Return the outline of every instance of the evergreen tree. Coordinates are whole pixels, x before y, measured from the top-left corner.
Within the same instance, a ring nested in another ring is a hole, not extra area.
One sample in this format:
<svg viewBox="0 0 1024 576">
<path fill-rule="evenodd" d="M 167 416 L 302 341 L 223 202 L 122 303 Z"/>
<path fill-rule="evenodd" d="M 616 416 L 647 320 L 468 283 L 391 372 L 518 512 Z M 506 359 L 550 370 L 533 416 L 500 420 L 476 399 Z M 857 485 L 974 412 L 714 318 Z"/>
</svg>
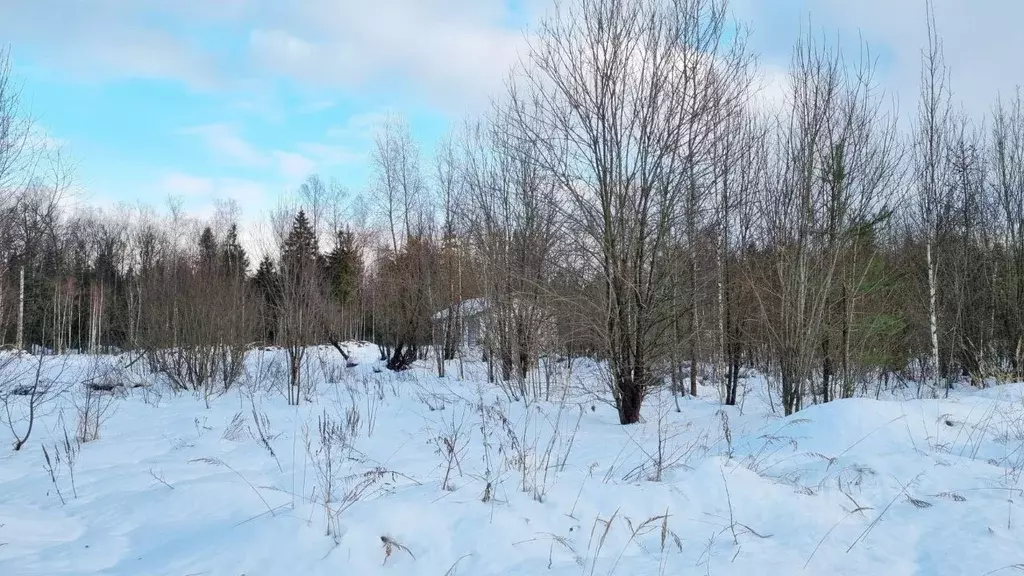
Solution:
<svg viewBox="0 0 1024 576">
<path fill-rule="evenodd" d="M 330 296 L 337 301 L 344 304 L 350 302 L 355 295 L 361 281 L 363 273 L 363 264 L 361 255 L 356 247 L 355 236 L 350 230 L 338 230 L 336 238 L 335 247 L 326 257 L 326 269 L 329 286 Z"/>
<path fill-rule="evenodd" d="M 273 261 L 269 256 L 265 256 L 261 261 L 257 269 L 252 281 L 256 289 L 270 305 L 276 305 L 280 289 L 279 283 L 280 279 Z"/>
<path fill-rule="evenodd" d="M 300 210 L 294 219 L 293 226 L 283 245 L 281 262 L 282 272 L 290 277 L 296 277 L 313 265 L 317 263 L 320 258 L 318 244 L 315 233 L 304 211 Z"/>
<path fill-rule="evenodd" d="M 221 257 L 222 264 L 229 273 L 234 276 L 244 276 L 248 269 L 250 262 L 247 254 L 245 250 L 240 244 L 238 238 L 237 224 L 232 224 L 229 228 L 222 246 Z"/>
<path fill-rule="evenodd" d="M 273 261 L 269 256 L 265 256 L 261 261 L 252 280 L 253 285 L 257 293 L 262 297 L 264 304 L 263 337 L 266 342 L 274 342 L 276 333 L 277 309 L 280 304 L 281 294 L 280 278 L 276 270 Z"/>
<path fill-rule="evenodd" d="M 211 267 L 216 263 L 217 245 L 215 237 L 210 227 L 206 226 L 202 232 L 198 240 L 199 250 L 199 262 L 202 267 L 207 268 Z"/>
</svg>

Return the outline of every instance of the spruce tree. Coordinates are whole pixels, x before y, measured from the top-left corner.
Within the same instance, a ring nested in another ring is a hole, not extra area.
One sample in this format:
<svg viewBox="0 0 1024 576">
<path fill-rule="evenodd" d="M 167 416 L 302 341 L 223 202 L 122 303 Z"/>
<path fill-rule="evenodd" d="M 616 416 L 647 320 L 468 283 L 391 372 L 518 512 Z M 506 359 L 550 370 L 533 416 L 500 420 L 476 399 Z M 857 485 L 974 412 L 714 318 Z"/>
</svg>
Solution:
<svg viewBox="0 0 1024 576">
<path fill-rule="evenodd" d="M 217 248 L 215 237 L 210 227 L 206 226 L 202 232 L 198 240 L 199 254 L 199 260 L 200 266 L 207 269 L 212 268 L 216 262 Z"/>
<path fill-rule="evenodd" d="M 326 257 L 326 269 L 331 297 L 341 303 L 347 303 L 353 298 L 360 283 L 363 272 L 363 264 L 361 256 L 356 247 L 354 234 L 348 230 L 338 230 L 336 238 L 335 247 Z"/>
<path fill-rule="evenodd" d="M 294 219 L 293 226 L 283 245 L 281 263 L 283 273 L 290 277 L 296 277 L 306 270 L 320 259 L 318 244 L 315 233 L 304 211 L 300 210 Z"/>
<path fill-rule="evenodd" d="M 265 256 L 260 262 L 252 281 L 257 291 L 262 295 L 269 305 L 274 306 L 277 304 L 278 297 L 280 290 L 279 284 L 280 280 L 273 261 L 269 256 Z"/>
<path fill-rule="evenodd" d="M 276 334 L 277 311 L 281 298 L 281 291 L 280 278 L 275 268 L 274 262 L 269 256 L 265 256 L 261 261 L 252 280 L 253 285 L 256 291 L 262 298 L 264 302 L 263 337 L 266 342 L 274 342 Z"/>
<path fill-rule="evenodd" d="M 229 228 L 222 246 L 221 259 L 223 266 L 230 273 L 235 276 L 244 276 L 249 266 L 249 259 L 245 250 L 240 244 L 238 238 L 237 224 L 232 224 Z"/>
</svg>

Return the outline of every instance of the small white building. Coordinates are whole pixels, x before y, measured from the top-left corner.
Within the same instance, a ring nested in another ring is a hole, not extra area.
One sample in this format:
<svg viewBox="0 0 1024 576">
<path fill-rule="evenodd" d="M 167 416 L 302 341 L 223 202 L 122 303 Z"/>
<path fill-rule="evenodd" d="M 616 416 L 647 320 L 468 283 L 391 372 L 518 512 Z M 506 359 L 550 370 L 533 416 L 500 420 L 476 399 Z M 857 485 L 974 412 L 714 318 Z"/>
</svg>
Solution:
<svg viewBox="0 0 1024 576">
<path fill-rule="evenodd" d="M 491 313 L 496 311 L 492 310 L 490 301 L 485 298 L 476 298 L 463 301 L 458 307 L 453 307 L 458 313 L 458 320 L 460 325 L 453 328 L 461 331 L 461 339 L 458 345 L 464 349 L 472 349 L 484 346 L 488 330 L 488 323 L 492 321 Z M 533 315 L 542 315 L 532 320 L 538 324 L 534 329 L 535 344 L 547 349 L 557 341 L 557 329 L 551 316 L 546 314 L 544 310 L 537 308 L 532 311 Z M 442 340 L 446 326 L 445 322 L 449 315 L 449 309 L 445 308 L 435 313 L 432 317 L 434 340 Z"/>
<path fill-rule="evenodd" d="M 481 346 L 484 333 L 484 323 L 488 305 L 485 298 L 477 298 L 464 301 L 454 308 L 457 312 L 460 325 L 454 328 L 462 331 L 460 347 L 465 349 L 474 348 Z M 445 322 L 448 318 L 451 309 L 445 308 L 434 314 L 433 319 L 436 338 L 440 338 L 444 331 Z"/>
</svg>

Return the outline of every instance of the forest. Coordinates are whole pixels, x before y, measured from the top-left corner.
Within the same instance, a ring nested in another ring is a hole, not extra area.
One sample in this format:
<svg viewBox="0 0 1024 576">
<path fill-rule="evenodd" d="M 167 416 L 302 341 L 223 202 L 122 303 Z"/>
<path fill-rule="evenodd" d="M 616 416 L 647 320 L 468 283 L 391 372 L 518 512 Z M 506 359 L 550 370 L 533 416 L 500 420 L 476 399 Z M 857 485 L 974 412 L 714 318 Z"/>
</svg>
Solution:
<svg viewBox="0 0 1024 576">
<path fill-rule="evenodd" d="M 636 423 L 648 392 L 666 385 L 680 398 L 714 385 L 725 404 L 735 404 L 746 372 L 764 374 L 772 400 L 787 416 L 811 405 L 869 393 L 883 384 L 912 387 L 918 397 L 940 397 L 956 386 L 986 387 L 1024 379 L 1024 103 L 1020 94 L 993 94 L 989 113 L 977 118 L 959 107 L 944 60 L 941 33 L 928 13 L 929 42 L 921 51 L 920 93 L 897 99 L 878 88 L 878 62 L 866 45 L 844 51 L 827 31 L 811 31 L 795 41 L 782 99 L 767 98 L 759 58 L 749 49 L 747 24 L 734 21 L 725 0 L 583 0 L 557 9 L 531 32 L 529 47 L 486 113 L 463 119 L 428 153 L 399 115 L 375 127 L 371 178 L 362 191 L 369 217 L 355 218 L 351 192 L 314 173 L 267 217 L 266 243 L 246 242 L 237 206 L 225 201 L 212 220 L 190 216 L 175 202 L 103 210 L 73 202 L 74 175 L 69 157 L 37 142 L 9 50 L 0 54 L 0 347 L 49 354 L 135 353 L 180 390 L 230 387 L 239 376 L 247 349 L 278 346 L 289 358 L 289 401 L 301 402 L 303 356 L 309 346 L 355 340 L 373 342 L 393 372 L 427 360 L 443 378 L 459 358 L 486 358 L 489 377 L 512 399 L 544 398 L 550 392 L 532 376 L 542 358 L 599 360 L 621 424 Z M 463 311 L 468 300 L 486 302 L 480 351 L 463 345 Z"/>
</svg>

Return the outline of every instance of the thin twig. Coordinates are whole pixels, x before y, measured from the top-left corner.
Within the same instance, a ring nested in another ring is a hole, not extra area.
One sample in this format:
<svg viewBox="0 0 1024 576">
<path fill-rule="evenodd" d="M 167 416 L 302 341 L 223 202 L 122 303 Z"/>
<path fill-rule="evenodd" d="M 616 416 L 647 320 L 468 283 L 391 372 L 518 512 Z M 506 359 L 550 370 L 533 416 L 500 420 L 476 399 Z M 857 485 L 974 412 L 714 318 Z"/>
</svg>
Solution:
<svg viewBox="0 0 1024 576">
<path fill-rule="evenodd" d="M 162 478 L 155 473 L 151 467 L 148 471 L 153 478 L 162 484 L 173 490 L 174 490 L 174 487 L 168 483 Z"/>
</svg>

